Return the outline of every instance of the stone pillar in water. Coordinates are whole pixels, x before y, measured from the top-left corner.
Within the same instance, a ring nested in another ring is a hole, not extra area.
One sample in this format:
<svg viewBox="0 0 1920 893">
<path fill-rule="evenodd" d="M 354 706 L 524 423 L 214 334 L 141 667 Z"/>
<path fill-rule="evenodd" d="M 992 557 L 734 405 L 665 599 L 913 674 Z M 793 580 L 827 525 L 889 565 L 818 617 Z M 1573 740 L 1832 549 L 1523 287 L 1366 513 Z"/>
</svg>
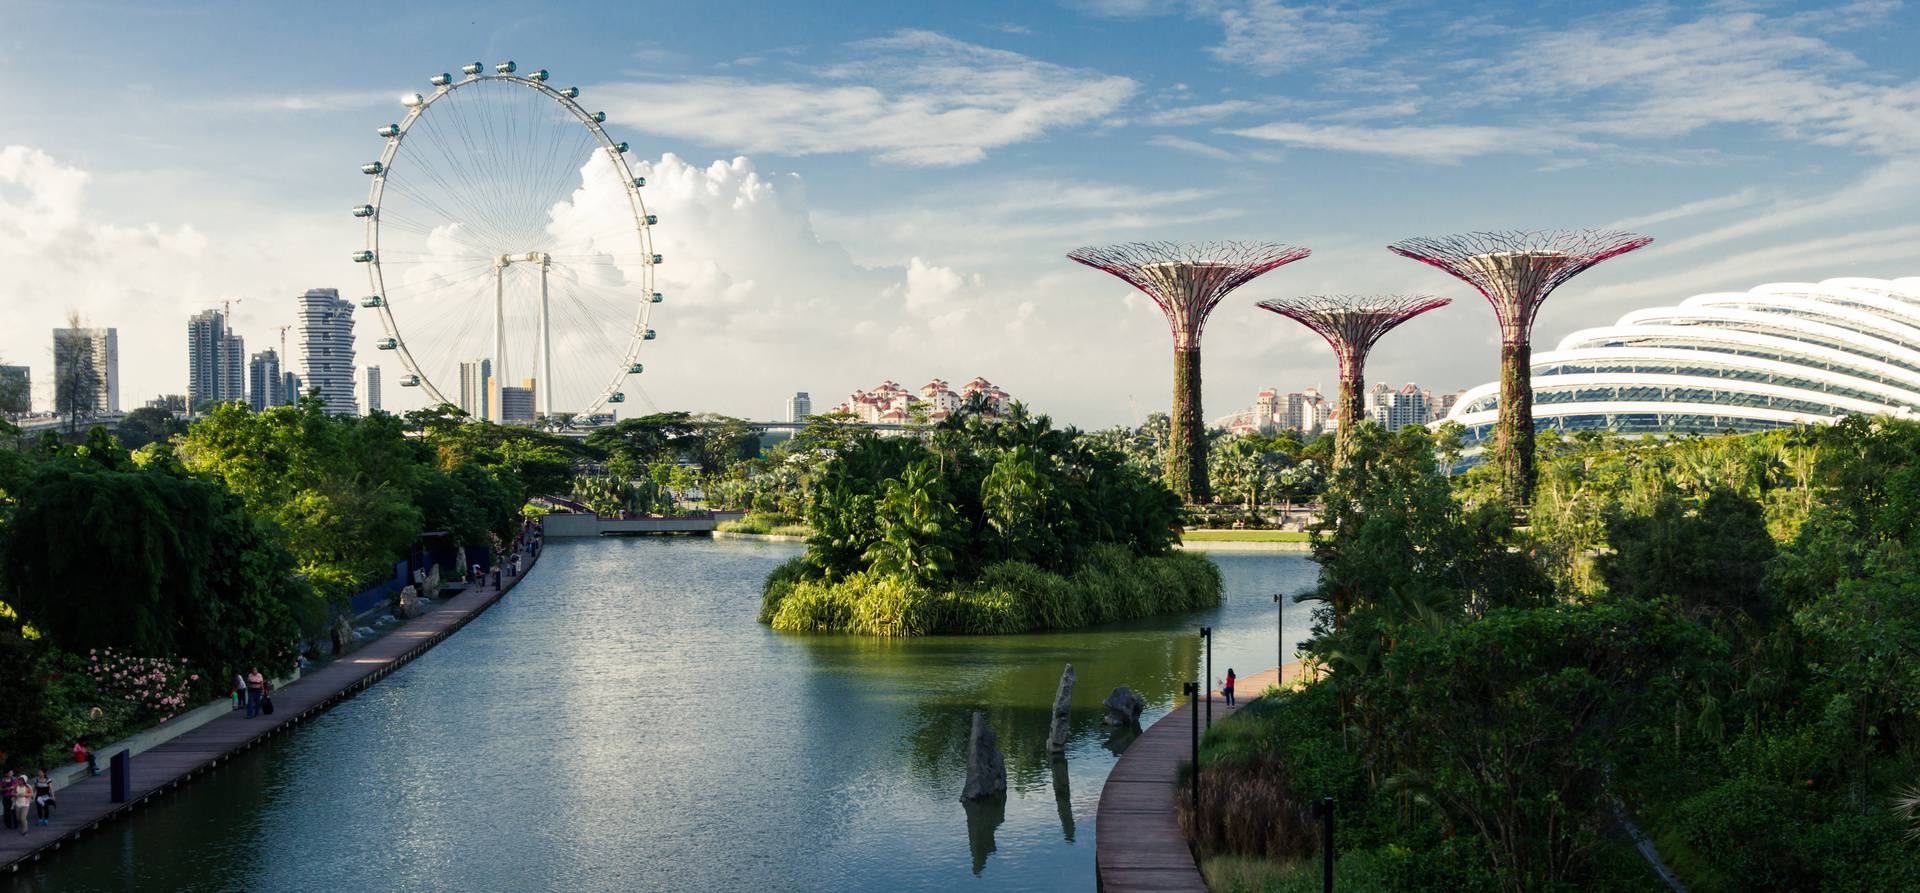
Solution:
<svg viewBox="0 0 1920 893">
<path fill-rule="evenodd" d="M 1048 743 L 1048 751 L 1057 753 L 1065 750 L 1070 731 L 1070 716 L 1071 694 L 1075 679 L 1075 672 L 1071 664 L 1067 664 L 1061 678 L 1053 707 L 1052 719 Z"/>
<path fill-rule="evenodd" d="M 971 734 L 967 751 L 966 780 L 961 799 L 968 801 L 1004 796 L 1007 784 L 1003 757 L 996 747 L 997 736 L 986 724 L 984 711 L 975 711 L 972 716 Z"/>
</svg>

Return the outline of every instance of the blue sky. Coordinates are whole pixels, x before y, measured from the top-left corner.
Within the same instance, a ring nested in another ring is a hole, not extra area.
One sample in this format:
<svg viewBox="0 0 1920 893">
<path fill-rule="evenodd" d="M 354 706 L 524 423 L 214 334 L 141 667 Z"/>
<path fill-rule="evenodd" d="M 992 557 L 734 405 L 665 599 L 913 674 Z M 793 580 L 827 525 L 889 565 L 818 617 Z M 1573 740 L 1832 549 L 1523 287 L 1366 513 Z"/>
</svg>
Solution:
<svg viewBox="0 0 1920 893">
<path fill-rule="evenodd" d="M 1893 1 L 1814 6 L 1773 3 L 1597 7 L 1575 3 L 1310 5 L 1265 2 L 524 4 L 261 6 L 14 1 L 0 47 L 0 301 L 18 325 L 0 328 L 0 356 L 50 376 L 46 330 L 70 307 L 119 330 L 128 402 L 185 388 L 184 317 L 228 297 L 252 349 L 271 344 L 298 291 L 324 284 L 361 292 L 360 233 L 344 212 L 366 193 L 358 165 L 380 151 L 372 129 L 400 116 L 396 97 L 467 61 L 512 59 L 578 85 L 651 171 L 672 300 L 658 315 L 644 388 L 651 404 L 772 418 L 788 391 L 811 390 L 818 406 L 878 381 L 985 376 L 1062 420 L 1092 427 L 1125 421 L 1168 402 L 1168 338 L 1155 310 L 1120 284 L 1062 259 L 1078 244 L 1138 239 L 1272 239 L 1314 248 L 1315 256 L 1254 281 L 1218 310 L 1207 338 L 1206 403 L 1210 416 L 1246 406 L 1259 386 L 1331 385 L 1332 356 L 1304 330 L 1251 308 L 1259 298 L 1311 292 L 1434 291 L 1456 302 L 1388 338 L 1374 355 L 1370 378 L 1450 390 L 1487 381 L 1496 362 L 1491 314 L 1478 296 L 1381 248 L 1399 237 L 1491 228 L 1627 226 L 1656 237 L 1654 247 L 1598 267 L 1562 289 L 1540 315 L 1537 346 L 1640 307 L 1773 281 L 1920 274 L 1920 62 L 1920 12 Z M 362 350 L 379 333 L 363 319 Z"/>
</svg>

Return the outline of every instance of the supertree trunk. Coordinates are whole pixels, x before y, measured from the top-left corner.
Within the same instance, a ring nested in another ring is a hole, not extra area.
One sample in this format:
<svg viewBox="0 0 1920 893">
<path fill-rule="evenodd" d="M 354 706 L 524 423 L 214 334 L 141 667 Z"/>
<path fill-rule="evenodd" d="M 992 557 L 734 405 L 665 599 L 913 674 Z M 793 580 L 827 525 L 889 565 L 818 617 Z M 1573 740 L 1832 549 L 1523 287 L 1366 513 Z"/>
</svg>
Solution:
<svg viewBox="0 0 1920 893">
<path fill-rule="evenodd" d="M 1208 470 L 1208 452 L 1202 410 L 1202 386 L 1201 353 L 1198 347 L 1174 350 L 1174 387 L 1166 477 L 1169 487 L 1188 504 L 1208 503 L 1211 497 Z"/>
<path fill-rule="evenodd" d="M 1535 433 L 1532 408 L 1533 396 L 1531 385 L 1530 343 L 1525 341 L 1503 343 L 1501 349 L 1500 410 L 1495 429 L 1494 461 L 1499 465 L 1502 494 L 1511 505 L 1529 504 L 1536 480 Z"/>
<path fill-rule="evenodd" d="M 1365 418 L 1365 380 L 1363 374 L 1356 370 L 1352 374 L 1343 375 L 1340 381 L 1337 410 L 1339 414 L 1339 424 L 1335 433 L 1334 467 L 1342 466 L 1350 457 L 1358 427 Z"/>
</svg>

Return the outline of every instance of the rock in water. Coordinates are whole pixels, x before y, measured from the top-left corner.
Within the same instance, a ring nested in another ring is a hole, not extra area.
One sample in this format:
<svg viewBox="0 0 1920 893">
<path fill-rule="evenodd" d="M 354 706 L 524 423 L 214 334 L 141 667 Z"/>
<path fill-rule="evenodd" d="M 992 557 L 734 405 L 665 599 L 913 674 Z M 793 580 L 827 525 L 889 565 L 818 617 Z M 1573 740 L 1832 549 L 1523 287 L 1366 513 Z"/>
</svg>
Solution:
<svg viewBox="0 0 1920 893">
<path fill-rule="evenodd" d="M 1072 665 L 1067 664 L 1061 678 L 1053 707 L 1052 720 L 1048 742 L 1048 749 L 1051 753 L 1064 751 L 1070 731 L 1071 692 L 1075 681 L 1075 672 Z"/>
<path fill-rule="evenodd" d="M 970 801 L 1005 795 L 1007 783 L 1003 757 L 996 747 L 997 735 L 987 726 L 984 712 L 975 711 L 972 716 L 972 727 L 967 753 L 966 780 L 961 799 Z"/>
<path fill-rule="evenodd" d="M 1103 720 L 1104 725 L 1127 727 L 1137 727 L 1145 705 L 1143 699 L 1125 686 L 1119 686 L 1103 702 L 1109 713 Z"/>
<path fill-rule="evenodd" d="M 408 585 L 402 589 L 397 598 L 394 610 L 394 615 L 404 619 L 409 619 L 420 616 L 424 611 L 418 592 L 414 585 Z"/>
</svg>

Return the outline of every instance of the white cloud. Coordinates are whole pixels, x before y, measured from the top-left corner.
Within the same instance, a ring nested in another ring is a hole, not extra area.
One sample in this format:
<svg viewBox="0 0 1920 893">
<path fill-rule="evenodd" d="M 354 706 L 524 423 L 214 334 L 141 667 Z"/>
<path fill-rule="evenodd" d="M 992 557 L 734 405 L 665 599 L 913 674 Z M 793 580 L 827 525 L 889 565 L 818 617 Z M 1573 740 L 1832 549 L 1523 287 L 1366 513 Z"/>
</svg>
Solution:
<svg viewBox="0 0 1920 893">
<path fill-rule="evenodd" d="M 1337 5 L 1282 2 L 1278 0 L 1240 0 L 1236 2 L 1206 2 L 1197 4 L 1199 10 L 1217 20 L 1224 29 L 1223 43 L 1208 49 L 1218 59 L 1263 74 L 1277 74 L 1313 61 L 1351 57 L 1379 43 L 1384 37 L 1368 18 Z"/>
<path fill-rule="evenodd" d="M 1306 148 L 1374 154 L 1456 165 L 1468 157 L 1495 154 L 1534 154 L 1578 146 L 1580 141 L 1551 131 L 1511 127 L 1478 125 L 1416 125 L 1371 127 L 1303 122 L 1274 122 L 1268 124 L 1224 131 L 1234 135 Z"/>
<path fill-rule="evenodd" d="M 1184 126 L 1208 123 L 1264 109 L 1271 111 L 1274 104 L 1255 103 L 1247 100 L 1227 100 L 1213 103 L 1167 109 L 1145 115 L 1141 120 L 1145 123 L 1157 126 Z"/>
<path fill-rule="evenodd" d="M 751 152 L 791 155 L 868 152 L 887 162 L 911 166 L 949 166 L 979 162 L 992 149 L 1034 139 L 1054 130 L 1093 121 L 1118 109 L 1137 89 L 1130 79 L 1044 62 L 1016 53 L 971 44 L 926 31 L 901 31 L 887 37 L 855 43 L 849 48 L 856 58 L 818 70 L 816 81 L 765 82 L 733 78 L 699 78 L 607 85 L 589 94 L 607 104 L 611 114 L 634 127 L 710 145 Z"/>
<path fill-rule="evenodd" d="M 1198 141 L 1167 134 L 1161 134 L 1148 139 L 1149 144 L 1177 150 L 1221 161 L 1235 161 L 1238 156 L 1227 150 Z"/>
<path fill-rule="evenodd" d="M 1753 187 L 1748 187 L 1731 194 L 1693 201 L 1649 213 L 1623 219 L 1604 225 L 1604 229 L 1631 230 L 1655 224 L 1697 216 L 1715 214 L 1747 207 L 1758 201 L 1759 191 Z"/>
</svg>

